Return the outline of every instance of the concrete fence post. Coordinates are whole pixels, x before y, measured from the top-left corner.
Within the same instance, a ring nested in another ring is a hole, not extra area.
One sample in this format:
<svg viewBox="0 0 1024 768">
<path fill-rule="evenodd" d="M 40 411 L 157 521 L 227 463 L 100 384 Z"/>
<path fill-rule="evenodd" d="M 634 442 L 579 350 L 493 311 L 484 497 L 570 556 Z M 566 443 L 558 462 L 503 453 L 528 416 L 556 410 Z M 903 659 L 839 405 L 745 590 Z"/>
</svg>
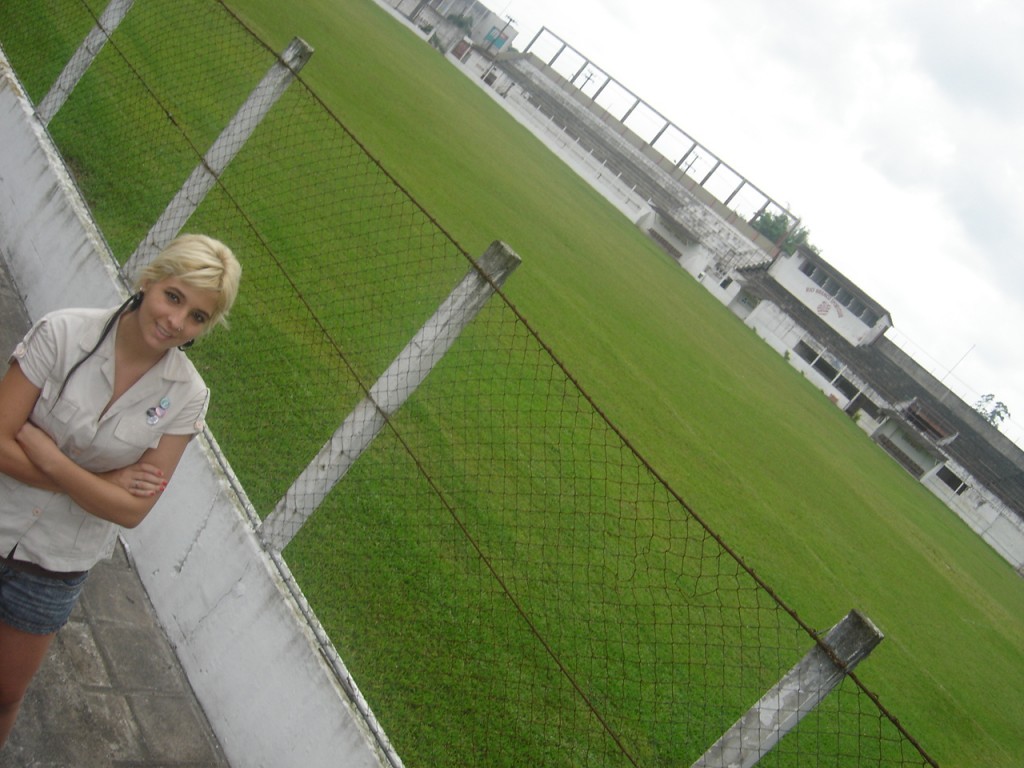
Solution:
<svg viewBox="0 0 1024 768">
<path fill-rule="evenodd" d="M 48 126 L 50 121 L 63 105 L 72 91 L 133 5 L 134 0 L 111 0 L 96 24 L 88 34 L 37 108 L 36 114 L 43 124 Z"/>
<path fill-rule="evenodd" d="M 856 611 L 851 611 L 823 638 L 823 644 L 830 652 L 818 644 L 742 717 L 694 764 L 692 768 L 751 768 L 808 714 L 816 708 L 847 674 L 881 642 L 883 635 L 869 619 Z"/>
<path fill-rule="evenodd" d="M 495 241 L 487 250 L 381 376 L 304 471 L 300 474 L 258 530 L 270 550 L 282 551 L 289 542 L 383 428 L 387 418 L 394 414 L 419 386 L 493 294 L 495 285 L 500 287 L 520 263 L 519 257 L 506 244 Z"/>
<path fill-rule="evenodd" d="M 126 263 L 124 271 L 129 277 L 147 264 L 180 232 L 186 222 L 202 202 L 226 168 L 312 55 L 313 49 L 300 38 L 295 37 L 229 122 Z"/>
</svg>

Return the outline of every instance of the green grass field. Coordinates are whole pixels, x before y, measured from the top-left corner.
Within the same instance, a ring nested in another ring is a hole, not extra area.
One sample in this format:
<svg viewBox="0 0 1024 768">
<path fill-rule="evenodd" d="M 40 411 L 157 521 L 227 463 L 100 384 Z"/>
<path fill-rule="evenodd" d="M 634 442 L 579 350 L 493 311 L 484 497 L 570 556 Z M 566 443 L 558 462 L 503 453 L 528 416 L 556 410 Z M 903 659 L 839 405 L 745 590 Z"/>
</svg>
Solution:
<svg viewBox="0 0 1024 768">
<path fill-rule="evenodd" d="M 232 6 L 278 51 L 299 35 L 317 50 L 302 76 L 380 161 L 472 255 L 497 238 L 512 244 L 524 261 L 504 290 L 611 419 L 691 506 L 812 626 L 827 628 L 853 607 L 862 610 L 886 632 L 886 639 L 857 673 L 942 766 L 1019 766 L 1024 758 L 1024 583 L 1009 566 L 884 454 L 847 418 L 466 78 L 369 0 L 308 0 L 300 5 L 267 0 L 229 0 Z M 401 690 L 383 689 L 359 670 L 403 663 L 401 657 L 372 658 L 393 628 L 375 616 L 374 591 L 401 594 L 403 581 L 423 578 L 437 554 L 403 534 L 407 506 L 373 497 L 374 465 L 401 465 L 400 452 L 387 444 L 359 463 L 352 479 L 357 489 L 348 519 L 317 518 L 287 555 L 319 614 L 385 724 L 417 715 Z M 366 607 L 365 623 L 354 629 L 331 608 L 332 564 L 331 537 L 359 537 L 390 563 L 404 553 L 409 565 L 380 575 L 394 584 L 348 583 L 345 597 Z M 263 513 L 289 479 L 276 463 L 272 472 L 257 472 L 247 489 Z M 125 231 L 104 225 L 116 249 L 137 239 L 137 198 L 116 203 Z M 466 641 L 468 654 L 485 656 L 503 641 L 499 623 Z M 396 737 L 396 745 L 410 765 L 438 764 L 422 745 Z M 455 569 L 429 576 L 442 609 L 451 579 L 479 579 Z M 244 313 L 229 337 L 239 351 L 266 343 L 248 333 Z M 431 704 L 457 723 L 460 705 L 440 698 Z M 247 450 L 260 436 L 244 433 L 221 441 Z M 413 412 L 402 423 L 431 422 L 431 413 Z M 94 193 L 114 196 L 120 179 Z M 213 386 L 226 401 L 230 380 Z M 490 726 L 511 729 L 496 711 Z M 419 691 L 436 687 L 435 681 L 416 681 Z M 298 372 L 293 389 L 302 396 Z"/>
<path fill-rule="evenodd" d="M 857 427 L 735 319 L 462 75 L 368 0 L 309 2 L 286 11 L 270 0 L 232 0 L 233 6 L 278 49 L 293 35 L 303 36 L 317 50 L 303 77 L 384 164 L 471 253 L 480 253 L 493 238 L 508 241 L 525 260 L 505 291 L 633 443 L 705 519 L 813 626 L 828 626 L 852 607 L 864 610 L 888 636 L 859 674 L 942 766 L 1019 766 L 1024 759 L 1024 582 L 956 517 L 880 452 Z"/>
</svg>

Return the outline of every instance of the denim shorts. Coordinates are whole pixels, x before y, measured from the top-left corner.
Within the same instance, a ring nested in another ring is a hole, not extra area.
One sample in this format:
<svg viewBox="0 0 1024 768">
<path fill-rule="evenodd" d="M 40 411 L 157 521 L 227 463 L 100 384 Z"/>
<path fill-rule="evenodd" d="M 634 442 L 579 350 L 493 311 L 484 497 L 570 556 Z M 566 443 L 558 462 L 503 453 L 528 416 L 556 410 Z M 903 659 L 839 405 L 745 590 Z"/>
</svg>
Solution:
<svg viewBox="0 0 1024 768">
<path fill-rule="evenodd" d="M 13 569 L 0 561 L 0 621 L 15 629 L 31 634 L 46 635 L 54 633 L 66 623 L 82 590 L 88 574 L 84 573 L 68 579 L 62 579 L 32 574 Z"/>
</svg>

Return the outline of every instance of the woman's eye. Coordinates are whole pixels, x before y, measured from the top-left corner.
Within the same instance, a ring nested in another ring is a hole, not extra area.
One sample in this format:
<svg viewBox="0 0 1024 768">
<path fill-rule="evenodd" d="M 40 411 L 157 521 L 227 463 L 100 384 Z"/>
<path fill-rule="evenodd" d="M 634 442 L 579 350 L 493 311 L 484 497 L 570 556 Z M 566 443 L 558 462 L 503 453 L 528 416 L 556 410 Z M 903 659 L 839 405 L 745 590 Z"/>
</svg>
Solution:
<svg viewBox="0 0 1024 768">
<path fill-rule="evenodd" d="M 178 303 L 179 299 L 178 295 L 171 291 L 166 291 L 165 294 L 167 296 L 168 300 L 174 303 Z"/>
<path fill-rule="evenodd" d="M 193 319 L 196 323 L 201 324 L 205 323 L 207 319 L 205 315 L 201 313 L 193 313 Z"/>
</svg>

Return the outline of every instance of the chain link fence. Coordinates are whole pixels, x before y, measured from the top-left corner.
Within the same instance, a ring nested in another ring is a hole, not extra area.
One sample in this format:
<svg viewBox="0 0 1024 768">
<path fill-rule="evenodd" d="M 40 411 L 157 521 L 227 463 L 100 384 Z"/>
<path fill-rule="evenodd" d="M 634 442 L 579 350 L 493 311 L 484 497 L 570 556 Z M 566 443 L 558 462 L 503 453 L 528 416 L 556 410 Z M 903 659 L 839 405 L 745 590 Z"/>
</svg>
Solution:
<svg viewBox="0 0 1024 768">
<path fill-rule="evenodd" d="M 411 766 L 643 766 L 692 764 L 821 639 L 772 592 L 620 434 L 499 289 L 433 370 L 304 523 L 286 532 L 283 556 L 404 763 Z M 244 287 L 227 333 L 215 333 L 190 353 L 216 395 L 210 425 L 258 516 L 266 519 L 289 493 L 301 503 L 300 476 L 404 348 L 476 262 L 375 160 L 300 78 L 286 92 L 188 221 L 187 230 L 205 232 L 229 242 L 245 263 Z M 49 126 L 116 257 L 124 264 L 277 55 L 216 0 L 157 0 L 136 3 Z M 934 763 L 853 674 L 760 762 L 777 766 L 920 766 Z M 0 41 L 33 100 L 38 104 L 103 10 L 101 0 L 5 0 L 0 7 Z"/>
</svg>

